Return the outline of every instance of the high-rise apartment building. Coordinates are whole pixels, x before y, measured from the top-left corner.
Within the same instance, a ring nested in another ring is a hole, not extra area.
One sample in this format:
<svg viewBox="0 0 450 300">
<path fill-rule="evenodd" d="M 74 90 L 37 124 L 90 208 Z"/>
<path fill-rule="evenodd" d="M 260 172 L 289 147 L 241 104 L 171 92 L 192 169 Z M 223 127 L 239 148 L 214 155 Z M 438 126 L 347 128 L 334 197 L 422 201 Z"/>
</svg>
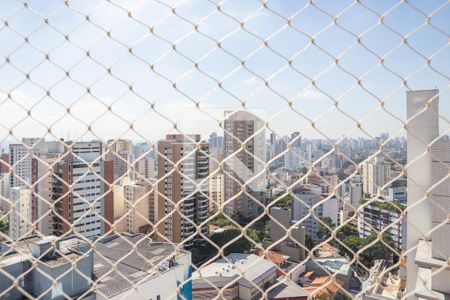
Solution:
<svg viewBox="0 0 450 300">
<path fill-rule="evenodd" d="M 223 205 L 225 200 L 224 185 L 224 179 L 225 177 L 223 173 L 218 173 L 210 176 L 209 181 L 209 208 L 211 212 L 214 212 L 218 210 Z"/>
<path fill-rule="evenodd" d="M 113 182 L 113 161 L 95 160 L 101 155 L 103 150 L 101 142 L 94 141 L 92 142 L 78 142 L 71 144 L 68 150 L 71 154 L 66 156 L 63 160 L 58 161 L 54 168 L 55 177 L 53 183 L 53 201 L 55 205 L 56 214 L 52 222 L 55 235 L 61 235 L 69 231 L 73 226 L 74 231 L 88 238 L 95 238 L 110 232 L 110 226 L 108 222 L 112 224 L 114 220 L 113 203 L 113 193 L 109 185 Z"/>
<path fill-rule="evenodd" d="M 228 215 L 239 213 L 242 217 L 247 219 L 255 217 L 261 213 L 264 201 L 265 181 L 265 174 L 263 174 L 265 166 L 265 135 L 264 122 L 258 117 L 247 111 L 239 110 L 225 113 L 224 151 L 225 155 L 225 197 L 226 201 L 231 200 L 226 206 L 225 211 Z M 243 191 L 243 184 L 246 184 L 245 194 Z"/>
<path fill-rule="evenodd" d="M 31 194 L 30 189 L 21 187 L 14 187 L 10 189 L 10 197 L 11 207 L 14 208 L 9 215 L 9 234 L 11 239 L 16 240 L 27 236 L 27 234 L 31 232 L 32 227 L 31 218 Z"/>
<path fill-rule="evenodd" d="M 364 162 L 362 167 L 363 181 L 363 192 L 368 195 L 373 196 L 378 194 L 382 194 L 381 188 L 390 181 L 390 174 L 391 168 L 389 163 L 378 157 L 375 157 L 374 159 Z"/>
<path fill-rule="evenodd" d="M 28 148 L 23 144 L 9 144 L 9 163 L 11 167 L 10 183 L 10 187 L 25 187 L 31 185 L 31 165 L 32 157 L 29 153 Z"/>
<path fill-rule="evenodd" d="M 448 212 L 450 208 L 450 180 L 446 178 L 450 165 L 450 143 L 447 137 L 439 138 L 439 91 L 435 90 L 407 91 L 407 128 L 408 132 L 407 143 L 408 166 L 407 171 L 408 209 L 407 248 L 412 249 L 407 256 L 407 292 L 412 294 L 410 299 L 446 299 L 450 297 L 450 293 L 448 260 L 450 256 L 450 226 L 448 220 Z"/>
<path fill-rule="evenodd" d="M 123 139 L 119 139 L 115 140 L 109 140 L 105 150 L 106 154 L 104 160 L 113 161 L 114 175 L 115 180 L 122 177 L 126 174 L 128 174 L 127 176 L 131 177 L 134 175 L 127 172 L 130 170 L 129 165 L 133 162 L 134 158 L 134 154 L 133 145 L 131 140 Z"/>
<path fill-rule="evenodd" d="M 399 203 L 394 203 L 381 197 L 379 200 L 374 200 L 359 210 L 358 211 L 358 228 L 360 237 L 366 237 L 374 232 L 380 232 L 383 230 L 387 229 L 384 233 L 390 237 L 398 253 L 400 253 L 405 250 L 406 234 L 406 219 L 403 213 L 404 206 Z"/>
<path fill-rule="evenodd" d="M 45 141 L 44 139 L 34 138 L 23 138 L 21 144 L 10 144 L 9 149 L 9 155 L 10 173 L 5 177 L 9 178 L 9 188 L 18 187 L 32 189 L 31 198 L 31 216 L 30 221 L 33 222 L 37 221 L 40 217 L 39 212 L 39 207 L 38 186 L 40 177 L 39 176 L 39 168 L 44 167 L 45 171 L 48 171 L 48 166 L 41 166 L 38 158 L 42 155 L 49 153 L 56 155 L 61 155 L 64 151 L 64 145 L 62 141 Z M 4 200 L 4 209 L 7 208 L 7 204 Z M 34 184 L 33 189 L 31 186 Z"/>
<path fill-rule="evenodd" d="M 303 220 L 300 225 L 304 227 L 307 232 L 311 235 L 313 239 L 318 240 L 317 231 L 318 231 L 320 222 L 318 220 L 324 218 L 323 211 L 323 205 L 316 206 L 314 209 L 314 217 L 309 215 L 312 207 L 314 206 L 322 200 L 321 195 L 321 187 L 314 185 L 309 184 L 305 185 L 300 185 L 294 189 L 294 193 L 292 209 L 292 220 L 297 221 Z"/>
<path fill-rule="evenodd" d="M 115 230 L 117 232 L 141 233 L 150 232 L 153 228 L 153 223 L 154 221 L 152 208 L 154 199 L 154 192 L 151 184 L 145 180 L 140 180 L 134 181 L 127 177 L 125 177 L 120 182 L 114 186 L 114 208 Z"/>
<path fill-rule="evenodd" d="M 162 154 L 158 159 L 158 177 L 160 181 L 158 185 L 157 201 L 158 205 L 158 220 L 161 221 L 158 227 L 159 234 L 176 243 L 183 242 L 184 248 L 191 248 L 195 242 L 202 242 L 202 237 L 194 235 L 198 226 L 208 218 L 209 209 L 207 192 L 208 182 L 206 179 L 209 173 L 209 143 L 201 141 L 200 135 L 167 134 L 166 139 L 158 142 L 158 152 Z M 208 228 L 206 224 L 200 229 L 203 234 L 208 234 Z"/>
</svg>

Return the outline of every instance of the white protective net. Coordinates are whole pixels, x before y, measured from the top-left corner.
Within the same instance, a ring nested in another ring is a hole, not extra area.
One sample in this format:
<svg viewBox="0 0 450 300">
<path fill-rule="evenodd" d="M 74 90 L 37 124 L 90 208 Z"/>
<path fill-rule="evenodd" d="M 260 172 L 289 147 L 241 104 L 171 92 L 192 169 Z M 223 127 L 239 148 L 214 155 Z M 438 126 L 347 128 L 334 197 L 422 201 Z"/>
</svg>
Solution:
<svg viewBox="0 0 450 300">
<path fill-rule="evenodd" d="M 328 1 L 242 0 L 88 0 L 0 0 L 0 238 L 0 299 L 354 299 L 447 299 L 450 295 L 450 149 L 449 50 L 450 8 L 446 0 L 355 0 Z"/>
</svg>

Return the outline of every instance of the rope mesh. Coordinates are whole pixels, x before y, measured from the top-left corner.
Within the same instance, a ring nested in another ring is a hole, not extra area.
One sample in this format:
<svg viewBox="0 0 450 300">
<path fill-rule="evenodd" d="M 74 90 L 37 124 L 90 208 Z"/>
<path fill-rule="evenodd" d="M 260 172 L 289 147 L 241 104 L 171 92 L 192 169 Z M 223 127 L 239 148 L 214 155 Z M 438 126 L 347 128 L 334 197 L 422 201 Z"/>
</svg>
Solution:
<svg viewBox="0 0 450 300">
<path fill-rule="evenodd" d="M 274 0 L 172 1 L 168 0 L 30 1 L 0 1 L 0 210 L 0 299 L 337 299 L 436 299 L 448 296 L 450 226 L 449 53 L 448 49 L 450 9 L 447 1 L 280 1 Z"/>
</svg>

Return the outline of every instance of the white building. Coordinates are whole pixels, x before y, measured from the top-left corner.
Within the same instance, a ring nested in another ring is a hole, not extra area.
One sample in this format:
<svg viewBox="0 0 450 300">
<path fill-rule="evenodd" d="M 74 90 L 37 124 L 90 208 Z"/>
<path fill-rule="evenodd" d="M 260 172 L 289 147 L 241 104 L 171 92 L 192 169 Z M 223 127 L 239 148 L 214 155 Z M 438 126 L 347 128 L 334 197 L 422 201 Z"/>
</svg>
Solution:
<svg viewBox="0 0 450 300">
<path fill-rule="evenodd" d="M 41 154 L 46 153 L 63 153 L 64 149 L 64 144 L 59 141 L 45 141 L 44 139 L 34 138 L 23 138 L 21 144 L 9 144 L 9 163 L 12 168 L 10 178 L 10 187 L 18 187 L 16 186 L 24 187 L 29 186 L 33 180 L 33 175 L 32 160 Z"/>
<path fill-rule="evenodd" d="M 365 162 L 364 161 L 362 170 L 363 176 L 363 192 L 371 196 L 379 194 L 383 195 L 382 194 L 382 189 L 390 180 L 390 172 L 391 168 L 389 163 L 386 162 L 382 159 L 377 157 L 373 159 Z"/>
<path fill-rule="evenodd" d="M 31 205 L 31 201 L 32 195 L 30 189 L 23 188 L 19 187 L 14 187 L 10 189 L 11 212 L 9 215 L 9 221 L 10 239 L 17 240 L 25 236 L 30 233 L 32 228 Z"/>
<path fill-rule="evenodd" d="M 302 156 L 303 152 L 302 152 L 301 148 L 295 147 L 289 147 L 288 151 L 284 155 L 284 167 L 286 170 L 293 171 L 299 171 L 302 167 L 306 166 L 306 162 Z"/>
<path fill-rule="evenodd" d="M 408 227 L 407 248 L 412 250 L 407 257 L 407 292 L 414 295 L 410 298 L 441 299 L 448 298 L 450 294 L 450 287 L 449 283 L 450 271 L 448 264 L 450 244 L 450 227 L 448 221 L 448 210 L 450 210 L 450 179 L 443 180 L 448 173 L 448 169 L 450 165 L 450 144 L 447 137 L 436 140 L 439 136 L 439 90 L 427 90 L 425 91 L 413 91 L 407 92 L 407 115 L 409 119 L 407 124 L 408 134 L 407 140 L 408 162 Z"/>
<path fill-rule="evenodd" d="M 9 203 L 10 183 L 10 173 L 4 173 L 0 174 L 0 197 L 1 195 L 0 202 L 0 209 L 2 213 L 6 213 L 9 211 L 9 207 L 10 207 Z"/>
<path fill-rule="evenodd" d="M 322 205 L 322 216 L 323 218 L 328 217 L 331 219 L 333 224 L 337 225 L 339 220 L 338 218 L 339 208 L 340 200 L 339 202 L 337 197 L 332 197 L 326 200 L 325 200 L 323 204 Z"/>
<path fill-rule="evenodd" d="M 323 219 L 323 205 L 320 205 L 314 208 L 314 217 L 308 215 L 312 209 L 313 206 L 320 202 L 321 198 L 321 186 L 310 185 L 303 185 L 296 188 L 294 190 L 292 219 L 295 221 L 302 221 L 300 225 L 305 227 L 306 233 L 307 231 L 311 235 L 313 239 L 318 239 L 317 234 L 319 227 L 320 222 L 316 219 Z"/>
<path fill-rule="evenodd" d="M 54 177 L 53 186 L 54 191 L 53 195 L 54 199 L 59 199 L 55 203 L 55 209 L 59 212 L 59 216 L 53 218 L 53 222 L 54 234 L 58 236 L 71 230 L 73 224 L 75 231 L 88 238 L 95 238 L 102 235 L 109 230 L 109 223 L 113 223 L 113 194 L 109 187 L 113 180 L 113 166 L 112 161 L 105 161 L 98 159 L 102 154 L 102 143 L 98 141 L 90 142 L 77 142 L 70 145 L 68 151 L 71 153 L 63 159 L 58 161 L 53 170 L 57 176 Z M 70 187 L 67 183 L 71 183 Z"/>
<path fill-rule="evenodd" d="M 234 212 L 238 212 L 243 218 L 250 219 L 259 215 L 263 209 L 266 181 L 265 175 L 263 171 L 265 167 L 265 136 L 264 121 L 255 115 L 245 110 L 225 111 L 224 132 L 224 137 L 225 171 L 232 175 L 225 177 L 225 199 L 228 200 L 234 198 L 226 208 L 226 212 L 229 216 Z M 243 183 L 247 183 L 247 194 L 242 194 L 241 192 Z M 246 151 L 241 150 L 245 140 L 245 145 Z"/>
<path fill-rule="evenodd" d="M 11 168 L 10 170 L 11 174 L 10 179 L 10 187 L 25 187 L 31 185 L 31 162 L 32 158 L 29 154 L 28 150 L 26 146 L 22 144 L 9 144 L 9 160 Z"/>
<path fill-rule="evenodd" d="M 154 219 L 150 216 L 150 210 L 151 202 L 154 202 L 154 191 L 152 191 L 150 184 L 143 180 L 139 181 L 133 181 L 128 177 L 124 177 L 119 184 L 114 186 L 114 198 L 115 228 L 116 232 L 121 232 L 125 231 L 131 233 L 135 233 L 144 232 L 152 228 Z"/>
<path fill-rule="evenodd" d="M 387 196 L 389 200 L 393 201 L 395 200 L 406 204 L 407 200 L 407 188 L 402 186 L 403 187 L 398 187 L 388 188 L 387 191 Z"/>
<path fill-rule="evenodd" d="M 277 267 L 274 263 L 254 254 L 232 253 L 224 259 L 220 259 L 201 268 L 192 275 L 192 291 L 193 299 L 212 299 L 217 297 L 217 288 L 223 288 L 223 299 L 231 300 L 236 299 L 246 300 L 261 299 L 262 294 L 259 289 L 265 290 L 276 282 L 277 278 Z"/>
<path fill-rule="evenodd" d="M 384 232 L 389 235 L 392 239 L 399 254 L 400 252 L 406 248 L 406 218 L 402 213 L 405 208 L 401 203 L 387 200 L 382 199 L 378 200 L 374 200 L 370 203 L 366 205 L 359 211 L 358 222 L 358 228 L 360 237 L 368 237 L 374 230 L 378 232 L 387 228 L 388 229 Z"/>
</svg>

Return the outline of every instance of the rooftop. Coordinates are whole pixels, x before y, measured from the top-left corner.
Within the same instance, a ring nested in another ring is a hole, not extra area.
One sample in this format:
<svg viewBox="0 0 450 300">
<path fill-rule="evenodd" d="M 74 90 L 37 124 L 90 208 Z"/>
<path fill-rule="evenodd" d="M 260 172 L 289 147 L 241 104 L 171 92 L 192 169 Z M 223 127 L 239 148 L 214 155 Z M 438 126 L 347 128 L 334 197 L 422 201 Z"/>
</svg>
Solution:
<svg viewBox="0 0 450 300">
<path fill-rule="evenodd" d="M 316 262 L 326 269 L 332 274 L 338 274 L 347 275 L 351 266 L 348 262 L 346 258 L 342 257 L 335 257 L 331 258 L 316 258 L 315 261 Z"/>
<path fill-rule="evenodd" d="M 284 298 L 305 297 L 309 297 L 309 293 L 304 289 L 295 283 L 288 279 L 286 279 L 278 278 L 278 282 L 274 285 L 275 287 L 268 292 L 268 297 L 269 299 Z"/>
<path fill-rule="evenodd" d="M 142 234 L 118 234 L 98 240 L 95 244 L 94 263 L 94 280 L 98 280 L 96 292 L 111 298 L 132 288 L 134 284 L 144 279 L 149 279 L 155 275 L 163 273 L 167 271 L 169 267 L 168 261 L 172 258 L 177 258 L 187 254 L 187 252 L 179 249 L 173 244 L 152 242 L 148 237 Z M 79 251 L 88 251 L 92 248 L 81 245 Z M 176 263 L 170 268 L 178 267 Z M 112 268 L 115 264 L 116 268 Z"/>
<path fill-rule="evenodd" d="M 251 282 L 257 282 L 264 277 L 265 274 L 276 272 L 277 268 L 274 263 L 256 255 L 252 254 L 236 253 L 232 253 L 226 257 L 228 260 L 220 259 L 206 266 L 194 273 L 192 277 L 194 282 L 194 286 L 198 288 L 203 287 L 207 288 L 212 286 L 202 279 L 202 277 L 208 279 L 216 277 L 217 279 L 221 278 L 223 279 L 218 281 L 225 281 L 229 282 L 240 277 L 238 280 L 239 284 L 249 287 L 253 287 Z M 207 284 L 207 287 L 202 285 Z"/>
<path fill-rule="evenodd" d="M 4 242 L 0 242 L 0 253 L 4 255 L 0 261 L 0 267 L 6 266 L 32 259 L 33 256 L 32 251 L 33 244 L 40 245 L 54 241 L 56 240 L 51 237 L 42 238 L 37 236 L 31 236 L 15 242 L 16 243 Z M 44 255 L 39 259 L 39 263 L 43 264 L 49 267 L 54 267 L 74 262 L 82 256 L 82 254 L 73 250 L 66 246 L 68 242 L 75 243 L 82 243 L 84 241 L 76 237 L 69 237 L 62 240 L 59 244 L 59 248 L 55 255 L 51 257 L 44 257 Z"/>
</svg>

